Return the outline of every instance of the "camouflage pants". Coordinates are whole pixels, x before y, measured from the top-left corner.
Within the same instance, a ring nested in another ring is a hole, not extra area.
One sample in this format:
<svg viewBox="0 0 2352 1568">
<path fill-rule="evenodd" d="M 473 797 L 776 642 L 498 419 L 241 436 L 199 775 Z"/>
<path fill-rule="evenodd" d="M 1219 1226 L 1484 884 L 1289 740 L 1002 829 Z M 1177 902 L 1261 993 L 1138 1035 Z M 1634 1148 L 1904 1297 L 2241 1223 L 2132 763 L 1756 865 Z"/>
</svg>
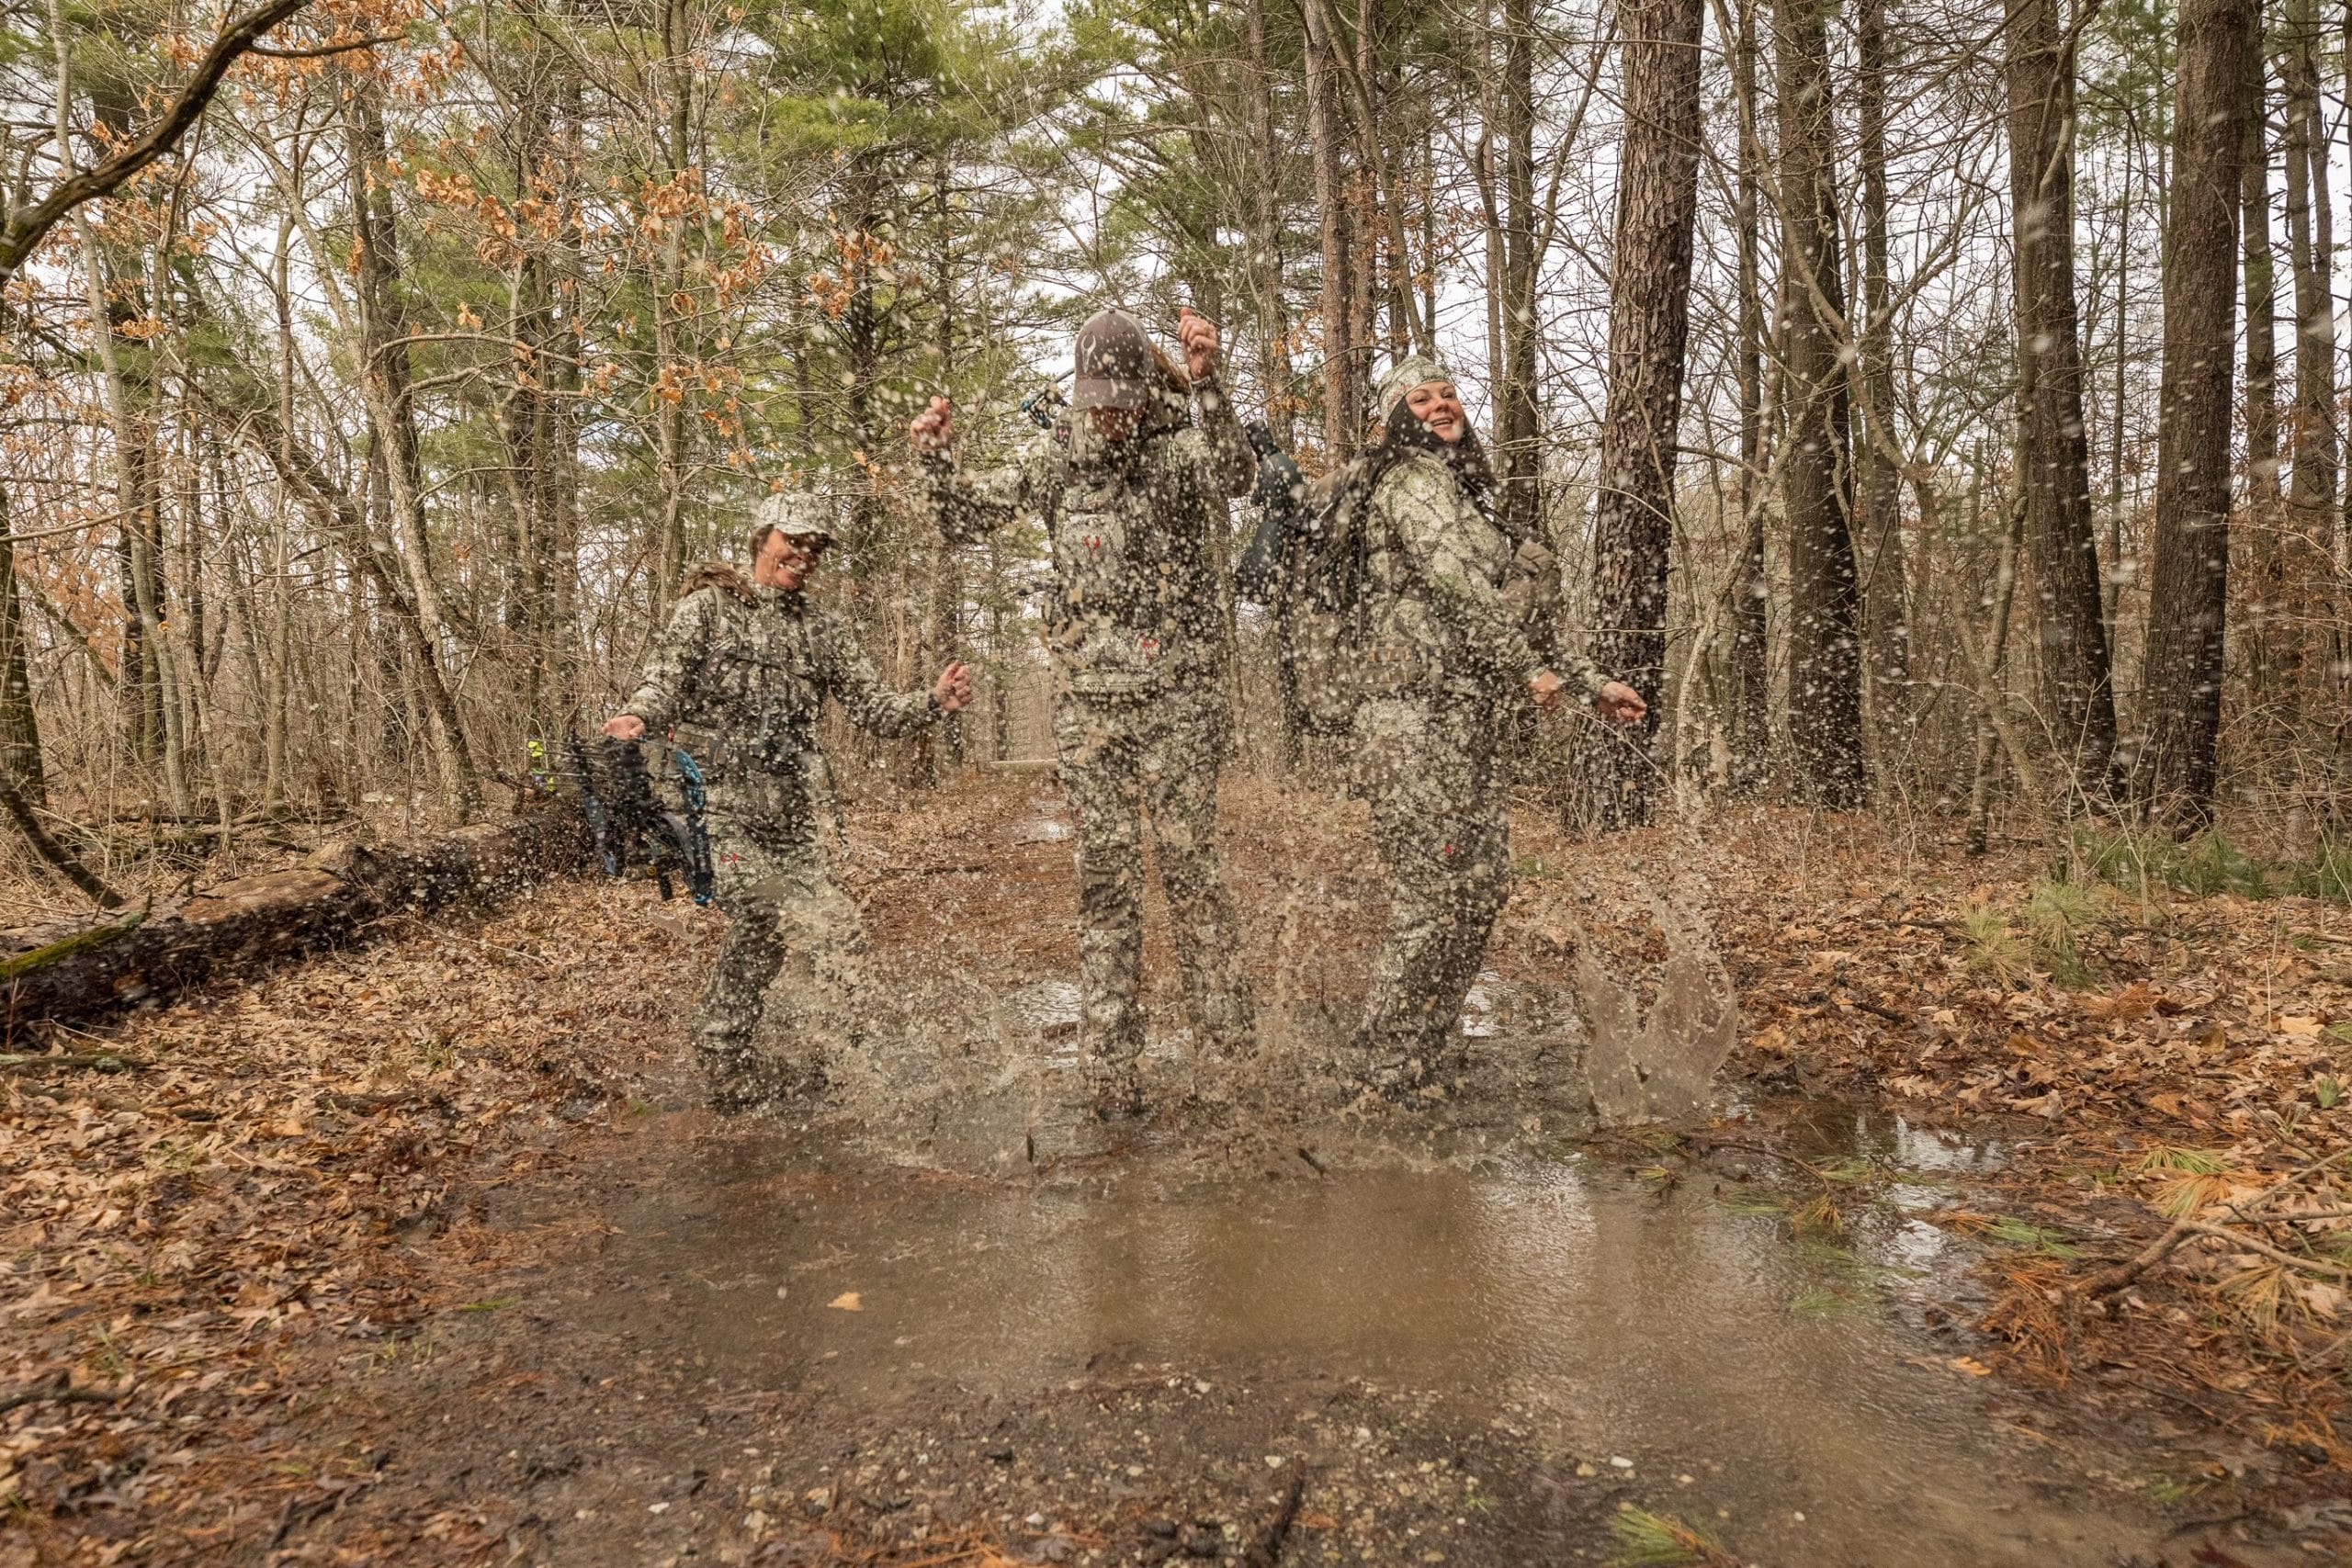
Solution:
<svg viewBox="0 0 2352 1568">
<path fill-rule="evenodd" d="M 1238 928 L 1220 879 L 1216 837 L 1216 792 L 1227 734 L 1222 692 L 1213 687 L 1137 704 L 1107 704 L 1064 693 L 1056 700 L 1055 736 L 1062 784 L 1076 816 L 1080 910 L 1081 1046 L 1091 1059 L 1118 1065 L 1133 1062 L 1144 1043 L 1141 1008 L 1145 874 L 1143 822 L 1148 812 L 1170 918 L 1189 1020 L 1200 1047 L 1230 1051 L 1244 1043 L 1251 1011 L 1240 977 Z"/>
<path fill-rule="evenodd" d="M 1368 700 L 1354 717 L 1361 785 L 1373 808 L 1375 841 L 1392 882 L 1392 903 L 1384 943 L 1374 962 L 1370 999 L 1360 1039 L 1380 1066 L 1399 1066 L 1416 1079 L 1458 1048 L 1457 1026 L 1463 1002 L 1481 966 L 1489 932 L 1509 895 L 1510 875 L 1505 791 L 1497 761 L 1497 725 L 1485 705 L 1473 700 L 1410 697 Z"/>
<path fill-rule="evenodd" d="M 785 1082 L 820 1065 L 818 1051 L 790 1064 L 762 1062 L 753 1043 L 768 988 L 790 955 L 808 961 L 815 980 L 808 1009 L 830 1037 L 854 1034 L 860 1003 L 866 997 L 865 944 L 856 905 L 836 878 L 825 839 L 801 808 L 785 819 L 762 809 L 760 780 L 714 787 L 707 819 L 713 856 L 717 904 L 731 918 L 718 963 L 694 1022 L 694 1042 L 705 1069 L 716 1086 L 745 1088 Z"/>
</svg>

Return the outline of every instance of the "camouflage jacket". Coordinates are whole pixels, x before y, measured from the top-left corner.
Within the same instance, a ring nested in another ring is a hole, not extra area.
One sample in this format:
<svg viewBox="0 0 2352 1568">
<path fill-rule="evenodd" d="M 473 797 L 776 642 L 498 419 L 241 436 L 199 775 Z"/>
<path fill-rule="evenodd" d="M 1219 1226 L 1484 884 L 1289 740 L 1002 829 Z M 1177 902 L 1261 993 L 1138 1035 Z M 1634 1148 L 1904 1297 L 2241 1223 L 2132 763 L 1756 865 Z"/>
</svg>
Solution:
<svg viewBox="0 0 2352 1568">
<path fill-rule="evenodd" d="M 931 502 L 944 536 L 955 544 L 976 538 L 1018 516 L 1038 516 L 1047 533 L 1055 577 L 1046 632 L 1059 679 L 1080 695 L 1134 700 L 1217 677 L 1227 659 L 1223 583 L 1216 570 L 1229 521 L 1228 499 L 1250 491 L 1260 460 L 1216 380 L 1205 378 L 1194 386 L 1199 424 L 1164 406 L 1139 434 L 1091 458 L 1080 457 L 1067 423 L 1035 442 L 1013 466 L 968 474 L 937 455 L 925 461 Z"/>
<path fill-rule="evenodd" d="M 669 729 L 717 782 L 748 773 L 799 774 L 810 772 L 816 722 L 828 694 L 839 700 L 854 723 L 881 736 L 903 736 L 933 722 L 940 712 L 929 693 L 900 694 L 884 685 L 845 620 L 808 604 L 803 594 L 751 585 L 730 572 L 684 594 L 645 665 L 641 682 L 622 711 L 640 717 L 653 735 Z"/>
<path fill-rule="evenodd" d="M 1368 692 L 1374 694 L 1502 694 L 1548 668 L 1591 694 L 1610 679 L 1582 655 L 1566 651 L 1548 660 L 1534 651 L 1525 629 L 1530 611 L 1542 608 L 1556 564 L 1550 551 L 1533 543 L 1517 546 L 1464 495 L 1442 457 L 1423 452 L 1402 459 L 1381 479 L 1367 509 L 1368 564 L 1362 649 Z"/>
</svg>

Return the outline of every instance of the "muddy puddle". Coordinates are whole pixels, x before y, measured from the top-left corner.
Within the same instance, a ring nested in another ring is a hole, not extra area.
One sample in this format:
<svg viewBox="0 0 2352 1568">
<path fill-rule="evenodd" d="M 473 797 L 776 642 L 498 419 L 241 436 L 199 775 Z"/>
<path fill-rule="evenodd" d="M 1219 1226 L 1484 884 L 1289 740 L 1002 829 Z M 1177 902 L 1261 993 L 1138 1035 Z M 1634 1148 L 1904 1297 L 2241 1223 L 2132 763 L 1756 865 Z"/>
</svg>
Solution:
<svg viewBox="0 0 2352 1568">
<path fill-rule="evenodd" d="M 901 980 L 826 1100 L 784 1123 L 712 1123 L 650 1084 L 636 1178 L 601 1190 L 594 1256 L 527 1292 L 547 1329 L 718 1388 L 777 1391 L 848 1436 L 844 1452 L 911 1451 L 899 1483 L 958 1443 L 941 1435 L 1015 1410 L 1065 1449 L 1062 1481 L 1107 1472 L 1114 1500 L 1202 1482 L 1153 1471 L 1156 1416 L 1111 1416 L 1093 1391 L 1115 1384 L 1357 1411 L 1292 1451 L 1217 1457 L 1212 1468 L 1303 1467 L 1309 1499 L 1357 1486 L 1354 1449 L 1381 1450 L 1385 1417 L 1445 1454 L 1503 1442 L 1513 1472 L 1498 1540 L 1552 1530 L 1537 1558 L 1508 1546 L 1454 1561 L 1610 1560 L 1616 1509 L 1634 1505 L 1705 1527 L 1742 1561 L 1780 1565 L 2155 1564 L 2180 1551 L 2165 1521 L 2132 1506 L 2151 1462 L 2057 1438 L 1970 1353 L 1975 1243 L 1937 1223 L 2004 1155 L 1835 1103 L 1808 1106 L 1743 1156 L 1741 1114 L 1711 1086 L 1736 1021 L 1703 933 L 1669 941 L 1661 979 L 1644 995 L 1587 963 L 1574 986 L 1543 987 L 1482 974 L 1461 1020 L 1476 1067 L 1449 1098 L 1406 1111 L 1350 1100 L 1330 1050 L 1361 1000 L 1280 972 L 1251 1059 L 1199 1059 L 1178 1032 L 1156 1032 L 1146 1062 L 1159 1111 L 1145 1123 L 1100 1124 L 1086 1110 L 1072 978 L 935 968 Z M 1705 1159 L 1635 1136 L 1604 1157 L 1582 1142 L 1604 1122 L 1724 1114 Z M 1839 1172 L 1834 1246 L 1791 1221 Z M 1014 836 L 1056 840 L 1066 823 L 1042 796 Z M 1347 1561 L 1437 1561 L 1400 1548 Z M 514 1211 L 505 1222 L 525 1228 L 560 1217 Z M 1659 901 L 1668 933 L 1687 917 Z"/>
<path fill-rule="evenodd" d="M 611 1204 L 601 1265 L 555 1313 L 591 1335 L 616 1335 L 642 1353 L 689 1352 L 698 1372 L 919 1423 L 933 1404 L 1049 1397 L 1097 1378 L 1149 1372 L 1209 1389 L 1334 1379 L 1441 1395 L 1467 1421 L 1517 1432 L 1568 1487 L 1615 1484 L 1628 1500 L 1709 1526 L 1745 1560 L 1777 1564 L 2101 1564 L 2158 1558 L 2165 1532 L 2152 1517 L 2078 1502 L 2086 1474 L 2129 1475 L 2127 1460 L 2063 1451 L 1997 1411 L 1962 1350 L 1920 1327 L 1905 1303 L 1959 1265 L 1960 1246 L 1913 1213 L 1998 1153 L 1887 1127 L 1838 1126 L 1822 1134 L 1909 1162 L 1886 1217 L 1837 1249 L 1801 1245 L 1758 1194 L 1698 1172 L 1674 1185 L 1579 1156 L 1487 1163 L 1477 1170 L 1403 1160 L 1219 1181 L 1171 1156 L 1144 1152 L 1021 1183 L 857 1157 L 789 1135 L 700 1139 L 676 1179 Z"/>
</svg>

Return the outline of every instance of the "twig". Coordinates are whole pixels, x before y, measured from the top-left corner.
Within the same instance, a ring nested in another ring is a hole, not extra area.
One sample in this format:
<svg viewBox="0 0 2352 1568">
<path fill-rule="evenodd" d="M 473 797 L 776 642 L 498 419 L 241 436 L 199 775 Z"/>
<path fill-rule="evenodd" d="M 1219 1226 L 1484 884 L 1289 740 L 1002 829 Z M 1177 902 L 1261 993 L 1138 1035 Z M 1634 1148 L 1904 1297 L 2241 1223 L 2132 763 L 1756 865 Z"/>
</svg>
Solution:
<svg viewBox="0 0 2352 1568">
<path fill-rule="evenodd" d="M 0 1072 L 45 1070 L 116 1072 L 144 1069 L 152 1064 L 114 1053 L 88 1053 L 55 1055 L 0 1055 Z"/>
<path fill-rule="evenodd" d="M 253 54 L 271 58 L 295 60 L 322 58 L 402 41 L 407 38 L 403 32 L 376 35 L 329 44 L 306 48 L 283 49 L 255 44 L 249 50 Z"/>
<path fill-rule="evenodd" d="M 2275 1251 L 2237 1232 L 2205 1223 L 2189 1214 L 2177 1220 L 2162 1235 L 2126 1262 L 2065 1287 L 2064 1295 L 2094 1302 L 2127 1287 L 2193 1235 L 2202 1234 L 2249 1244 L 2254 1250 L 2268 1252 L 2299 1267 L 2312 1267 L 2343 1277 L 2352 1272 Z M 2253 1197 L 2224 1206 L 2241 1222 L 2253 1223 L 2256 1213 L 2310 1175 L 2346 1156 L 2338 1155 L 2318 1158 Z M 2290 1222 L 2295 1216 L 2282 1216 Z"/>
<path fill-rule="evenodd" d="M 2352 1267 L 2330 1264 L 2321 1259 L 2290 1253 L 2239 1231 L 2195 1221 L 2189 1224 L 2190 1233 L 2223 1240 L 2297 1269 L 2343 1280 L 2352 1280 Z"/>
<path fill-rule="evenodd" d="M 43 1402 L 110 1404 L 119 1401 L 130 1391 L 128 1387 L 112 1391 L 71 1387 L 64 1374 L 60 1374 L 55 1380 L 46 1385 L 35 1385 L 0 1397 L 0 1412 L 9 1411 L 26 1404 Z"/>
<path fill-rule="evenodd" d="M 1305 1481 L 1304 1473 L 1294 1473 L 1275 1515 L 1257 1536 L 1240 1559 L 1241 1568 L 1274 1568 L 1281 1555 L 1285 1540 L 1299 1512 L 1303 1498 Z"/>
</svg>

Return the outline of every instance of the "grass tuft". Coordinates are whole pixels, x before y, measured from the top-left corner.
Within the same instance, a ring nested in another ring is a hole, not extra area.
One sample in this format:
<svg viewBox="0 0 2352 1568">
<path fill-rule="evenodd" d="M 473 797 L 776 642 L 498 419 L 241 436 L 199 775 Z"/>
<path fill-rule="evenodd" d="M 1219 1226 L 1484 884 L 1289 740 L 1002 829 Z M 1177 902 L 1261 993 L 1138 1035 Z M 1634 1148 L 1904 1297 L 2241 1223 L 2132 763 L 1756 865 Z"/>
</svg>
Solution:
<svg viewBox="0 0 2352 1568">
<path fill-rule="evenodd" d="M 1611 1560 L 1615 1568 L 1730 1568 L 1738 1562 L 1704 1532 L 1672 1517 L 1651 1512 L 1630 1504 L 1623 1504 L 1611 1529 L 1619 1550 Z"/>
</svg>

